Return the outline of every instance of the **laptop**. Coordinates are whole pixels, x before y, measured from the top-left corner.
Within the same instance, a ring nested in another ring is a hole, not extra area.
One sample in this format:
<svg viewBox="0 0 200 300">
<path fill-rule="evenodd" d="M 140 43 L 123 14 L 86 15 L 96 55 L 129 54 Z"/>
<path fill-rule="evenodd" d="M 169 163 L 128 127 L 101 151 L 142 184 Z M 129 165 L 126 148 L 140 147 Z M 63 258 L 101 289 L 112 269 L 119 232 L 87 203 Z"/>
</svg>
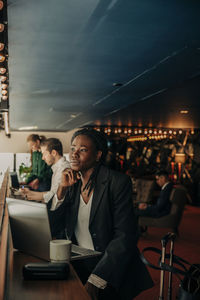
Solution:
<svg viewBox="0 0 200 300">
<path fill-rule="evenodd" d="M 20 188 L 25 188 L 25 187 L 30 189 L 31 188 L 27 185 L 21 185 L 19 182 L 19 181 L 18 177 L 17 172 L 9 172 L 10 178 L 10 196 L 16 198 L 20 199 L 24 199 L 25 197 L 25 195 L 21 192 Z"/>
<path fill-rule="evenodd" d="M 16 189 L 14 190 L 18 190 L 20 187 L 20 186 L 18 178 L 17 172 L 10 172 L 9 175 L 10 173 L 11 184 L 11 188 Z"/>
<path fill-rule="evenodd" d="M 9 219 L 13 243 L 13 247 L 23 252 L 40 258 L 45 260 L 50 261 L 49 250 L 49 243 L 52 239 L 49 222 L 47 208 L 46 204 L 37 202 L 7 197 L 6 200 L 8 208 Z M 101 255 L 101 252 L 83 248 L 76 245 L 72 244 L 71 260 L 78 260 Z"/>
</svg>

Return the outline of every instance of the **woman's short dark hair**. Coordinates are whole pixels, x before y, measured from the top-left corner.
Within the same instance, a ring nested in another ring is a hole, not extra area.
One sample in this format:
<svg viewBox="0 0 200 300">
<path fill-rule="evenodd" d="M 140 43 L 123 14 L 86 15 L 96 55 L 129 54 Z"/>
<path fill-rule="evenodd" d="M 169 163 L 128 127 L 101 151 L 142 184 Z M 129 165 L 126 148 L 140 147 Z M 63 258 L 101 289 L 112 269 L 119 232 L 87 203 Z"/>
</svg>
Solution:
<svg viewBox="0 0 200 300">
<path fill-rule="evenodd" d="M 88 197 L 95 185 L 98 173 L 102 163 L 103 163 L 106 157 L 108 149 L 107 148 L 107 140 L 104 134 L 91 128 L 84 128 L 79 130 L 74 133 L 71 139 L 71 144 L 75 138 L 76 137 L 80 135 L 84 135 L 91 139 L 97 151 L 102 151 L 102 154 L 100 159 L 97 163 L 85 186 L 83 187 L 83 191 L 87 189 L 88 189 Z M 73 193 L 73 188 L 72 186 L 71 193 L 72 195 Z"/>
<path fill-rule="evenodd" d="M 60 140 L 56 138 L 49 138 L 45 140 L 41 143 L 41 146 L 45 146 L 50 153 L 53 151 L 51 150 L 56 150 L 60 156 L 63 156 L 63 148 L 62 144 Z"/>
<path fill-rule="evenodd" d="M 95 146 L 97 151 L 102 151 L 102 154 L 100 160 L 102 162 L 104 162 L 105 159 L 108 151 L 107 142 L 106 136 L 103 133 L 93 129 L 94 128 L 84 128 L 79 130 L 74 133 L 71 139 L 71 144 L 75 138 L 76 137 L 80 135 L 84 135 L 90 138 Z"/>
</svg>

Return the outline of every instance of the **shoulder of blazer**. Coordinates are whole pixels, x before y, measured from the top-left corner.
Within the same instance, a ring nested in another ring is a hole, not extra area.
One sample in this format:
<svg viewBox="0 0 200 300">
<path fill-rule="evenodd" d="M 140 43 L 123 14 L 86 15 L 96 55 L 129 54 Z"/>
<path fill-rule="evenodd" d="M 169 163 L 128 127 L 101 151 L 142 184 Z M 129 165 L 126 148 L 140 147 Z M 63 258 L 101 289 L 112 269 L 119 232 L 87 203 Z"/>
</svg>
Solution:
<svg viewBox="0 0 200 300">
<path fill-rule="evenodd" d="M 123 182 L 127 182 L 131 180 L 129 176 L 125 174 L 118 171 L 113 170 L 108 168 L 107 167 L 102 165 L 99 172 L 98 177 L 98 181 L 102 183 L 102 184 L 109 183 L 110 185 L 111 190 L 113 190 L 119 184 Z"/>
<path fill-rule="evenodd" d="M 99 171 L 98 177 L 99 175 L 102 179 L 107 180 L 109 176 L 109 178 L 124 178 L 128 179 L 129 177 L 129 176 L 125 174 L 115 170 L 109 168 L 103 165 L 102 165 Z"/>
</svg>

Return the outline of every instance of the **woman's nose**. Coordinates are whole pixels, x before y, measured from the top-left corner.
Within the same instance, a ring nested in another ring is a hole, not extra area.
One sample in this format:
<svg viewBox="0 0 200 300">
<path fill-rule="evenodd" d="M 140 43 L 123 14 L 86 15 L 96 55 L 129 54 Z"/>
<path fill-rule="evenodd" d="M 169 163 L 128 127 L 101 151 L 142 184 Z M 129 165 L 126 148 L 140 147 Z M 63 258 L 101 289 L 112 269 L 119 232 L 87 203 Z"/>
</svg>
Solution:
<svg viewBox="0 0 200 300">
<path fill-rule="evenodd" d="M 72 157 L 76 158 L 78 155 L 78 150 L 72 152 Z"/>
</svg>

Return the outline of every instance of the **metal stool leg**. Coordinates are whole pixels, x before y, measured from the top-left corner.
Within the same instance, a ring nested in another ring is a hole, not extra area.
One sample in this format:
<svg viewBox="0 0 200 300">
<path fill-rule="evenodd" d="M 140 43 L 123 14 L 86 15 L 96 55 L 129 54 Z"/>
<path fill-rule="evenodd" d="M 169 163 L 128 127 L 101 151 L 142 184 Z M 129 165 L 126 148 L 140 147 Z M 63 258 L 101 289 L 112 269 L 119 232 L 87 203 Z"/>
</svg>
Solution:
<svg viewBox="0 0 200 300">
<path fill-rule="evenodd" d="M 173 266 L 173 262 L 174 246 L 174 241 L 176 237 L 177 236 L 173 233 L 172 233 L 170 238 L 171 238 L 170 252 L 170 256 L 169 265 L 171 267 Z M 169 272 L 169 277 L 168 292 L 168 300 L 171 300 L 172 298 L 172 272 Z"/>
<path fill-rule="evenodd" d="M 173 259 L 174 241 L 176 237 L 177 236 L 173 233 L 169 233 L 161 239 L 162 249 L 161 261 L 161 265 L 165 263 L 166 255 L 166 247 L 169 240 L 171 240 L 170 252 L 169 265 L 170 266 L 174 265 L 173 264 Z M 164 300 L 164 283 L 165 271 L 163 270 L 161 270 L 160 279 L 160 291 L 159 300 Z M 169 276 L 168 295 L 168 300 L 171 300 L 172 298 L 172 274 L 173 273 L 169 272 Z"/>
<path fill-rule="evenodd" d="M 164 298 L 164 283 L 165 271 L 163 270 L 161 270 L 160 277 L 160 291 L 159 300 L 163 300 Z M 166 245 L 165 241 L 161 240 L 162 246 L 162 250 L 161 263 L 164 263 L 165 261 Z"/>
</svg>

